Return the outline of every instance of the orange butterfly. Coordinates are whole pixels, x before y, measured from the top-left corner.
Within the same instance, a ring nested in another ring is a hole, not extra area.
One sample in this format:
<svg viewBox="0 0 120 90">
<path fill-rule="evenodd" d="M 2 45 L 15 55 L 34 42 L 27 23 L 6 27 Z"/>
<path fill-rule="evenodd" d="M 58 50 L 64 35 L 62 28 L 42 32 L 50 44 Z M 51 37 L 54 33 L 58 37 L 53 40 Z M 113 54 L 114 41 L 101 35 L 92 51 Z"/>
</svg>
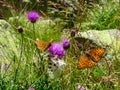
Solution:
<svg viewBox="0 0 120 90">
<path fill-rule="evenodd" d="M 52 38 L 49 42 L 45 42 L 40 40 L 36 40 L 35 42 L 38 48 L 39 49 L 43 51 L 47 50 L 53 42 L 53 40 Z"/>
<path fill-rule="evenodd" d="M 78 63 L 78 69 L 90 68 L 94 66 L 95 64 L 101 60 L 104 55 L 106 50 L 104 49 L 106 48 L 94 48 L 96 49 L 92 49 L 87 53 L 81 57 Z"/>
</svg>

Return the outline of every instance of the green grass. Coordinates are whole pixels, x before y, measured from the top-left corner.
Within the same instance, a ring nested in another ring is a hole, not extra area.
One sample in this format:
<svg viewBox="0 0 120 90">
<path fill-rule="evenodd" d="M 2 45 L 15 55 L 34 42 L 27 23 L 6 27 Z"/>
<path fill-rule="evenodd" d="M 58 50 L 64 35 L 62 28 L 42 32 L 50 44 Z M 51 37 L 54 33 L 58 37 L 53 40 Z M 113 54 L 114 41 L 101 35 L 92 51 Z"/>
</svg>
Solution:
<svg viewBox="0 0 120 90">
<path fill-rule="evenodd" d="M 88 10 L 86 21 L 83 23 L 82 24 L 82 29 L 85 30 L 91 29 L 100 30 L 113 29 L 115 28 L 120 29 L 120 15 L 119 10 L 120 12 L 120 7 L 118 2 L 112 2 L 112 1 L 108 3 L 106 1 L 106 4 L 102 5 L 97 5 L 91 10 L 92 9 Z"/>
</svg>

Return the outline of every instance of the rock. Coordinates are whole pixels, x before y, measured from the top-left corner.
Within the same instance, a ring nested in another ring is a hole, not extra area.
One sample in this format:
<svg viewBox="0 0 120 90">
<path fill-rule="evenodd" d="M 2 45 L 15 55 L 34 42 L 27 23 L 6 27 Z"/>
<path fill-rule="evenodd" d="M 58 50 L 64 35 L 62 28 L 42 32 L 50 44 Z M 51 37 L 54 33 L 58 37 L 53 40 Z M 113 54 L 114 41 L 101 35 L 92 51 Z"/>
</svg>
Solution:
<svg viewBox="0 0 120 90">
<path fill-rule="evenodd" d="M 1 31 L 5 30 L 3 29 L 10 30 L 10 24 L 4 20 L 0 20 L 0 31 Z"/>
<path fill-rule="evenodd" d="M 79 33 L 75 36 L 79 36 L 90 39 L 97 43 L 98 44 L 106 46 L 108 46 L 120 48 L 120 30 L 114 29 L 110 30 L 99 31 L 95 30 L 90 30 L 83 32 L 77 32 Z"/>
<path fill-rule="evenodd" d="M 6 21 L 4 20 L 0 20 L 0 61 L 1 59 L 0 64 L 1 62 L 2 61 L 7 62 L 8 60 L 4 58 L 10 57 L 11 56 L 12 58 L 12 55 L 16 55 L 17 59 L 19 56 L 16 43 L 17 42 L 17 38 L 12 34 L 13 31 L 10 24 Z"/>
</svg>

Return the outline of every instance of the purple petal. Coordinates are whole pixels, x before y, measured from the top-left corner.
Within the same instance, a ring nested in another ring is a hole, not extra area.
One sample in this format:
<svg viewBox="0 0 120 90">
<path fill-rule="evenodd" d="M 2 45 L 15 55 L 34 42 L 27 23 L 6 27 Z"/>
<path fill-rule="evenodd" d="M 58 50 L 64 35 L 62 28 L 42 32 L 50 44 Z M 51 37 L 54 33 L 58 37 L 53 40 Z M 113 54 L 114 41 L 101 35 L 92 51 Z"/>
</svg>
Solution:
<svg viewBox="0 0 120 90">
<path fill-rule="evenodd" d="M 28 20 L 32 22 L 33 23 L 34 23 L 38 20 L 40 16 L 39 15 L 36 11 L 30 11 L 27 15 Z"/>
</svg>

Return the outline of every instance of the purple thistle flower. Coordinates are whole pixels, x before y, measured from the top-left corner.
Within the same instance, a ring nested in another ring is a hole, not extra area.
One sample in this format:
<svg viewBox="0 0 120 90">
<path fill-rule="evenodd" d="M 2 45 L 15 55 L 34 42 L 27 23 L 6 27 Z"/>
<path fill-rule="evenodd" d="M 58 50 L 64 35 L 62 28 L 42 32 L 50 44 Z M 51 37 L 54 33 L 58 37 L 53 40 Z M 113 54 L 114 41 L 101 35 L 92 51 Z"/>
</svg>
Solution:
<svg viewBox="0 0 120 90">
<path fill-rule="evenodd" d="M 62 40 L 63 47 L 64 49 L 68 49 L 70 46 L 70 44 L 68 40 L 64 38 Z"/>
<path fill-rule="evenodd" d="M 49 47 L 49 51 L 51 55 L 56 56 L 59 58 L 63 58 L 61 57 L 65 56 L 65 51 L 63 47 L 60 43 L 54 43 Z"/>
<path fill-rule="evenodd" d="M 85 90 L 83 86 L 79 85 L 78 86 L 78 90 Z"/>
<path fill-rule="evenodd" d="M 71 30 L 71 37 L 74 37 L 76 33 L 76 30 L 72 29 L 74 30 Z"/>
<path fill-rule="evenodd" d="M 32 22 L 33 23 L 34 23 L 38 20 L 40 16 L 39 15 L 36 11 L 30 11 L 27 15 L 28 20 Z"/>
<path fill-rule="evenodd" d="M 33 88 L 29 88 L 29 90 L 36 90 Z"/>
</svg>

